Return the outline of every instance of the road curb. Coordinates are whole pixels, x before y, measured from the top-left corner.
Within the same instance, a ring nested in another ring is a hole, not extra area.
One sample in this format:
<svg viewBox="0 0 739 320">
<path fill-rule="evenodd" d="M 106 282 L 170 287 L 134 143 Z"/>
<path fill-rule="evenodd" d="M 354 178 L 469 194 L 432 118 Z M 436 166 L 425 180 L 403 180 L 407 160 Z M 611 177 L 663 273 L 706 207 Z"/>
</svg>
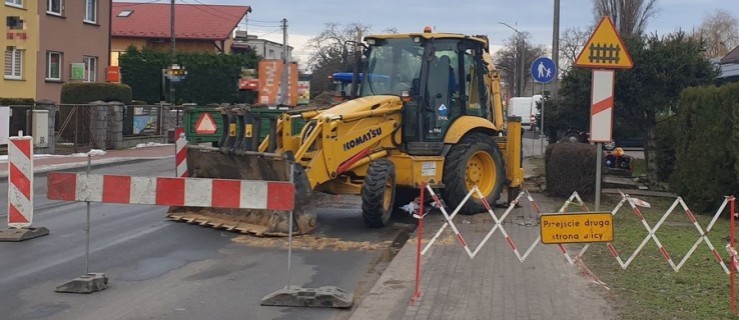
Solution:
<svg viewBox="0 0 739 320">
<path fill-rule="evenodd" d="M 398 319 L 402 318 L 413 294 L 415 283 L 415 265 L 416 247 L 410 242 L 406 242 L 377 281 L 370 291 L 353 311 L 350 320 Z M 417 233 L 413 232 L 411 238 L 416 239 Z"/>
<path fill-rule="evenodd" d="M 174 155 L 166 155 L 168 156 L 150 157 L 118 157 L 95 160 L 92 161 L 91 166 L 93 167 L 117 163 L 146 160 L 159 160 L 174 157 Z M 85 162 L 79 162 L 39 166 L 34 168 L 34 174 L 43 173 L 52 171 L 72 169 L 86 167 L 88 162 L 84 161 Z M 8 171 L 0 172 L 0 178 L 8 178 Z"/>
</svg>

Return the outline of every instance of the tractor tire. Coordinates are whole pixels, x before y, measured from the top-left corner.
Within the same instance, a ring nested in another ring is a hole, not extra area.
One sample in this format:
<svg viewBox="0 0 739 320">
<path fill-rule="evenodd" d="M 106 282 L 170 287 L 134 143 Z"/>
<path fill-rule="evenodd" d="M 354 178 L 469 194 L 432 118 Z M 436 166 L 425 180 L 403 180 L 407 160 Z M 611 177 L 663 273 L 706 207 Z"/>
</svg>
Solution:
<svg viewBox="0 0 739 320">
<path fill-rule="evenodd" d="M 370 163 L 361 191 L 362 205 L 362 216 L 366 225 L 375 228 L 383 227 L 387 225 L 393 211 L 393 205 L 395 193 L 395 171 L 394 164 L 390 161 L 386 159 L 380 159 Z"/>
<path fill-rule="evenodd" d="M 490 136 L 478 133 L 471 133 L 463 138 L 451 148 L 445 159 L 443 176 L 444 190 L 444 198 L 451 211 L 461 203 L 472 188 L 477 185 L 489 205 L 494 206 L 502 191 L 505 175 L 504 162 L 497 146 Z M 487 210 L 481 199 L 477 194 L 473 194 L 459 212 L 463 214 L 476 214 Z"/>
</svg>

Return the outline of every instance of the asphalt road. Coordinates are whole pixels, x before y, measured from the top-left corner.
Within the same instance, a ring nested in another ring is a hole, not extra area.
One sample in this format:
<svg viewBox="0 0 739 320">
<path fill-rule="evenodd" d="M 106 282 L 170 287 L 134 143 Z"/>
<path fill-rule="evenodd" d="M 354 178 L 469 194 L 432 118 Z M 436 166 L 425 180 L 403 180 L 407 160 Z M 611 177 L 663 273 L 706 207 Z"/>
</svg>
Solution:
<svg viewBox="0 0 739 320">
<path fill-rule="evenodd" d="M 288 282 L 286 238 L 256 238 L 204 227 L 169 221 L 164 218 L 166 207 L 134 205 L 92 204 L 90 272 L 104 272 L 109 278 L 109 289 L 86 295 L 53 292 L 56 286 L 85 273 L 85 204 L 47 200 L 45 175 L 35 177 L 34 197 L 35 207 L 34 226 L 44 226 L 52 231 L 48 236 L 17 243 L 0 243 L 0 319 L 265 319 L 344 319 L 350 316 L 350 310 L 310 308 L 268 307 L 259 305 L 261 298 L 283 287 Z M 332 285 L 354 293 L 356 301 L 371 287 L 392 256 L 391 243 L 411 227 L 406 221 L 398 221 L 392 226 L 380 229 L 366 229 L 353 198 L 329 198 L 335 207 L 318 209 L 320 229 L 314 236 L 296 237 L 296 245 L 302 247 L 294 250 L 290 283 L 307 287 Z M 94 173 L 173 176 L 172 159 L 164 159 L 93 168 Z M 8 190 L 6 181 L 0 184 L 0 190 Z M 0 205 L 6 206 L 6 197 L 2 197 Z"/>
</svg>

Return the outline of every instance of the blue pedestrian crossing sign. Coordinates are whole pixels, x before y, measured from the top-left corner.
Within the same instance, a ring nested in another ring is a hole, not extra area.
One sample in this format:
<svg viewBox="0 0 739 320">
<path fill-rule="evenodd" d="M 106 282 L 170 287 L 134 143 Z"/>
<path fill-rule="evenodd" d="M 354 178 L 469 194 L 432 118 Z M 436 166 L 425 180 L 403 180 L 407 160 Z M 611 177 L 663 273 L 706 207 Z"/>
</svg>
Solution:
<svg viewBox="0 0 739 320">
<path fill-rule="evenodd" d="M 555 64 L 552 59 L 545 57 L 540 57 L 534 61 L 531 67 L 531 73 L 532 77 L 536 82 L 543 83 L 549 83 L 556 77 L 557 73 L 557 68 Z"/>
</svg>

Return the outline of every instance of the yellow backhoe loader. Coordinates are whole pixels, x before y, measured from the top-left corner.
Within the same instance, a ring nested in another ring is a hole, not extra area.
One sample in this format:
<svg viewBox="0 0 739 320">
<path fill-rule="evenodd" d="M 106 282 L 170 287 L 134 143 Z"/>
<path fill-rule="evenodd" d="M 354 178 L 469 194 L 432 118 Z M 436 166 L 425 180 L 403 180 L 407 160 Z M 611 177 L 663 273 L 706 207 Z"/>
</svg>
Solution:
<svg viewBox="0 0 739 320">
<path fill-rule="evenodd" d="M 499 75 L 489 54 L 487 37 L 425 32 L 420 33 L 376 35 L 366 36 L 362 45 L 364 60 L 360 71 L 363 75 L 357 97 L 326 109 L 292 109 L 273 119 L 265 119 L 248 106 L 220 108 L 220 112 L 228 126 L 217 148 L 188 145 L 188 168 L 191 177 L 284 181 L 293 181 L 296 186 L 295 232 L 308 233 L 315 227 L 317 220 L 309 199 L 314 191 L 335 194 L 362 195 L 362 218 L 368 227 L 381 227 L 387 224 L 393 211 L 413 200 L 422 181 L 441 189 L 446 204 L 453 207 L 461 202 L 473 186 L 477 185 L 491 205 L 499 198 L 504 186 L 517 189 L 523 181 L 520 119 L 503 119 Z M 271 235 L 287 234 L 288 212 L 275 212 L 177 207 L 170 209 L 169 218 L 251 233 Z M 482 200 L 474 195 L 461 210 L 461 214 L 472 214 L 485 211 Z M 266 130 L 270 134 L 260 141 L 259 133 Z"/>
</svg>

